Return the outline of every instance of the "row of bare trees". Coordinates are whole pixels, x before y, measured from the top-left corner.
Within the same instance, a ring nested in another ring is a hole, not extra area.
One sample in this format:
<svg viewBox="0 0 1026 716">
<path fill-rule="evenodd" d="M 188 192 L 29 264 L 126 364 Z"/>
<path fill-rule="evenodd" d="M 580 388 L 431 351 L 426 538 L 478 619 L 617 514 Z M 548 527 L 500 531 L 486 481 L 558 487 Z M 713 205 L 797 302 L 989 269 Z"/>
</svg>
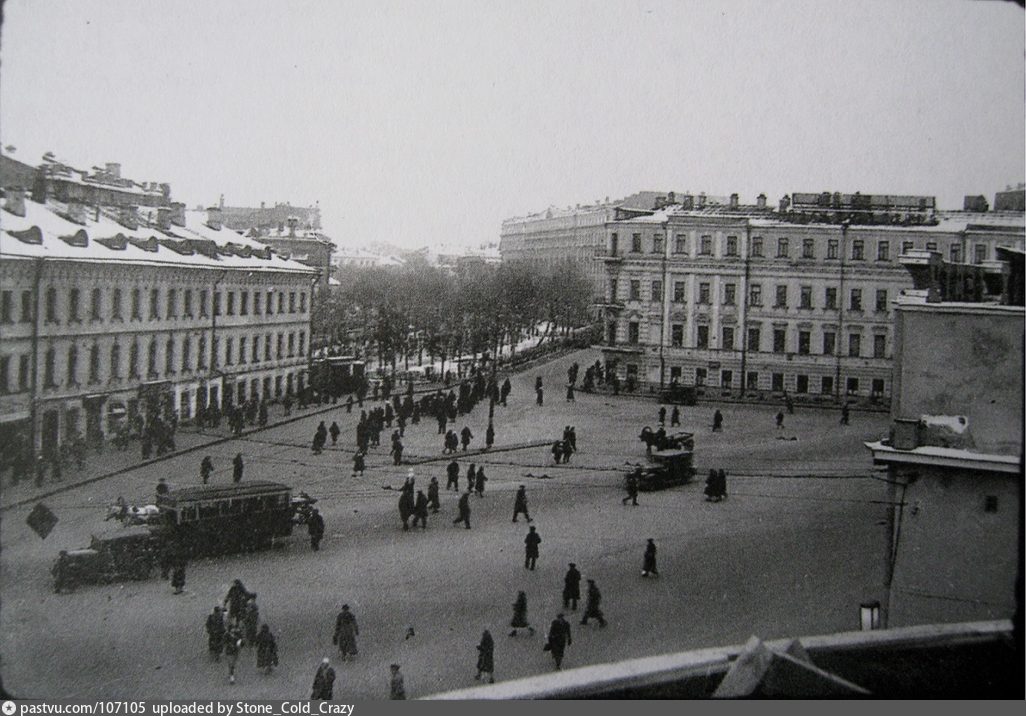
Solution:
<svg viewBox="0 0 1026 716">
<path fill-rule="evenodd" d="M 592 290 L 588 279 L 579 268 L 570 263 L 541 268 L 521 263 L 473 264 L 454 273 L 418 261 L 398 267 L 343 267 L 338 278 L 341 284 L 317 296 L 313 308 L 314 348 L 328 347 L 335 352 L 353 354 L 368 360 L 376 360 L 379 367 L 430 363 L 451 361 L 459 356 L 500 355 L 506 347 L 514 347 L 544 326 L 538 343 L 587 323 Z"/>
</svg>

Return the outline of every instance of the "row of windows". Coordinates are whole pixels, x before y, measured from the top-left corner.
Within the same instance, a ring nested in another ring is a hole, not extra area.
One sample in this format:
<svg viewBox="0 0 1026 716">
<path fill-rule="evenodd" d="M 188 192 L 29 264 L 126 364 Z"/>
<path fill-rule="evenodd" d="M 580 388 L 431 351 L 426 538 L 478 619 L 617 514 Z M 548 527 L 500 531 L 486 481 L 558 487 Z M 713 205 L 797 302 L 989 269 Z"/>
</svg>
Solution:
<svg viewBox="0 0 1026 716">
<path fill-rule="evenodd" d="M 812 286 L 799 286 L 798 309 L 815 309 Z M 777 284 L 775 288 L 774 308 L 785 308 L 789 307 L 788 284 Z M 825 287 L 823 295 L 823 309 L 838 309 L 838 289 L 834 287 Z M 863 288 L 852 288 L 849 292 L 849 311 L 863 311 Z M 701 305 L 711 304 L 711 282 L 699 282 L 697 288 L 697 303 Z M 737 297 L 737 284 L 726 282 L 723 286 L 722 305 L 735 305 Z M 687 303 L 687 283 L 682 280 L 673 282 L 673 303 Z M 763 293 L 761 283 L 752 283 L 749 290 L 749 305 L 756 307 L 763 306 Z M 880 312 L 887 312 L 889 295 L 887 289 L 878 289 L 875 293 L 875 311 Z M 642 280 L 634 279 L 629 281 L 629 300 L 642 300 Z M 662 280 L 653 280 L 651 284 L 651 302 L 662 302 L 663 291 Z M 617 280 L 613 279 L 610 284 L 611 294 L 615 299 L 618 286 Z"/>
<path fill-rule="evenodd" d="M 251 340 L 246 336 L 225 338 L 224 365 L 254 363 L 287 357 L 304 356 L 306 351 L 306 333 L 301 331 L 297 333 L 256 335 Z M 201 336 L 194 342 L 189 336 L 179 340 L 169 336 L 164 343 L 163 375 L 173 375 L 179 370 L 184 373 L 206 369 L 208 358 L 214 361 L 210 366 L 215 369 L 220 347 L 218 338 L 213 339 L 209 354 L 206 336 Z M 16 384 L 11 373 L 13 356 L 0 356 L 0 393 L 29 390 L 31 380 L 29 355 L 18 355 L 18 373 Z M 79 386 L 80 358 L 78 347 L 73 345 L 67 349 L 65 368 L 66 385 Z M 87 385 L 100 383 L 101 348 L 94 342 L 87 351 Z M 140 341 L 133 341 L 128 345 L 127 364 L 127 377 L 131 379 L 142 378 L 140 363 L 142 359 Z M 147 378 L 159 377 L 159 339 L 151 339 L 146 347 L 145 364 Z M 109 348 L 108 374 L 111 381 L 122 379 L 123 348 L 118 342 Z M 56 350 L 51 348 L 44 354 L 43 387 L 52 388 L 57 386 Z"/>
<path fill-rule="evenodd" d="M 794 383 L 794 391 L 799 394 L 812 393 L 810 376 L 802 374 L 793 375 Z M 745 378 L 745 388 L 751 390 L 760 390 L 760 375 L 758 371 L 747 371 Z M 771 373 L 770 389 L 776 392 L 785 392 L 785 373 Z M 722 370 L 719 377 L 720 381 L 719 387 L 731 390 L 734 386 L 734 370 Z M 821 376 L 819 388 L 821 394 L 830 395 L 834 393 L 834 376 Z M 708 369 L 699 367 L 695 369 L 695 386 L 707 386 L 709 378 Z M 858 377 L 848 376 L 845 382 L 845 389 L 848 394 L 857 394 L 860 390 L 860 381 Z M 876 395 L 883 395 L 885 388 L 885 379 L 871 379 L 871 394 Z M 680 378 L 680 368 L 671 368 L 671 379 Z"/>
<path fill-rule="evenodd" d="M 225 313 L 229 315 L 262 315 L 307 313 L 307 292 L 242 290 L 224 292 L 226 299 Z M 198 290 L 169 288 L 163 292 L 159 289 L 150 289 L 148 293 L 148 320 L 194 318 L 209 317 L 209 292 L 205 289 Z M 107 308 L 111 320 L 124 320 L 126 294 L 131 320 L 143 320 L 143 305 L 144 291 L 138 287 L 125 292 L 118 287 L 110 290 L 109 302 Z M 66 305 L 66 318 L 69 323 L 82 322 L 82 297 L 80 289 L 71 287 L 68 291 Z M 15 297 L 13 291 L 5 290 L 0 293 L 0 323 L 15 323 Z M 89 297 L 89 321 L 99 321 L 104 319 L 104 305 L 102 288 L 92 288 Z M 46 323 L 59 323 L 58 308 L 58 291 L 54 286 L 46 290 L 44 301 Z M 32 291 L 21 291 L 19 322 L 32 322 Z M 213 315 L 221 315 L 222 291 L 213 294 Z"/>
<path fill-rule="evenodd" d="M 776 239 L 775 258 L 792 258 L 792 254 L 801 259 L 817 259 L 816 240 L 811 238 L 802 239 L 800 245 L 786 237 Z M 695 243 L 694 250 L 689 252 L 687 234 L 677 234 L 672 245 L 672 253 L 681 256 L 714 256 L 714 237 L 710 235 L 701 235 Z M 850 260 L 857 261 L 866 260 L 867 240 L 855 239 L 850 242 Z M 762 236 L 753 236 L 751 240 L 750 257 L 767 257 L 769 248 Z M 875 245 L 877 261 L 892 261 L 892 244 L 890 240 L 878 240 Z M 727 236 L 722 245 L 724 257 L 739 257 L 739 236 Z M 825 259 L 840 259 L 840 239 L 827 239 Z M 974 261 L 979 263 L 987 260 L 989 255 L 988 244 L 978 242 L 974 247 Z M 650 253 L 662 255 L 664 251 L 664 235 L 656 233 L 652 237 Z M 631 253 L 644 253 L 641 233 L 633 233 L 631 237 Z M 956 263 L 962 262 L 961 245 L 956 243 L 949 247 L 949 261 Z M 619 235 L 613 232 L 610 237 L 610 250 L 612 255 L 619 254 Z M 906 253 L 914 249 L 915 241 L 902 241 L 900 253 Z M 937 242 L 926 242 L 925 249 L 931 251 L 937 251 Z"/>
<path fill-rule="evenodd" d="M 772 329 L 772 346 L 763 342 L 762 328 L 748 328 L 746 349 L 751 352 L 796 353 L 800 355 L 813 355 L 812 331 L 798 330 L 796 345 L 789 345 L 787 328 Z M 835 331 L 823 331 L 819 355 L 833 356 L 837 354 L 837 335 Z M 851 331 L 848 335 L 847 352 L 848 357 L 863 357 L 863 333 Z M 732 326 L 722 326 L 720 337 L 720 348 L 726 350 L 736 350 L 736 329 Z M 875 333 L 872 337 L 872 358 L 887 358 L 887 335 Z M 670 347 L 685 347 L 685 326 L 681 324 L 671 324 L 670 339 Z M 697 325 L 695 348 L 704 349 L 710 348 L 710 327 L 706 325 Z M 628 343 L 635 345 L 640 342 L 640 323 L 632 320 L 628 325 Z M 610 343 L 615 343 L 616 324 L 611 322 L 609 330 Z"/>
</svg>

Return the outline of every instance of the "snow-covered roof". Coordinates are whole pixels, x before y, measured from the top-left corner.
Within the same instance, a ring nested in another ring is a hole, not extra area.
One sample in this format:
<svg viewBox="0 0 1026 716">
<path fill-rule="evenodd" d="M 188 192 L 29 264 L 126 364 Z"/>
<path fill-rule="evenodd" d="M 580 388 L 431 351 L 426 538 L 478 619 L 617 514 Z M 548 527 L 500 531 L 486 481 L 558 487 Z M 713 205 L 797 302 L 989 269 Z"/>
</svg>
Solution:
<svg viewBox="0 0 1026 716">
<path fill-rule="evenodd" d="M 167 231 L 141 221 L 137 229 L 130 229 L 111 218 L 109 210 L 101 210 L 98 219 L 92 209 L 86 210 L 85 225 L 71 221 L 55 212 L 63 208 L 57 201 L 42 205 L 26 199 L 24 218 L 5 210 L 0 213 L 0 255 L 4 258 L 43 258 L 65 261 L 135 263 L 141 264 L 260 271 L 315 273 L 314 269 L 280 256 L 261 243 L 224 228 L 216 230 L 206 225 L 206 212 L 185 211 L 185 226 L 172 225 Z"/>
</svg>

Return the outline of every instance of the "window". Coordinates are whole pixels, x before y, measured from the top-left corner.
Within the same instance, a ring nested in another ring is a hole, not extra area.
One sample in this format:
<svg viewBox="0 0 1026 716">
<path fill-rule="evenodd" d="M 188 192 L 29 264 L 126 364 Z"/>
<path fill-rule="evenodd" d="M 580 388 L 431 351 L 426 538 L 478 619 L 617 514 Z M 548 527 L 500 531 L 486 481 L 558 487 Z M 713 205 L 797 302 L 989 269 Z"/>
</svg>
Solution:
<svg viewBox="0 0 1026 716">
<path fill-rule="evenodd" d="M 304 291 L 299 294 L 300 299 L 300 303 L 299 308 L 300 313 L 306 313 L 306 301 L 307 295 Z M 662 250 L 660 248 L 660 253 Z"/>
<path fill-rule="evenodd" d="M 216 369 L 218 365 L 220 356 L 219 354 L 220 348 L 220 339 L 215 336 L 211 340 L 211 369 Z"/>
<path fill-rule="evenodd" d="M 141 289 L 133 287 L 131 297 L 131 320 L 142 320 L 141 303 Z"/>
<path fill-rule="evenodd" d="M 857 333 L 851 333 L 849 336 L 849 340 L 848 353 L 849 357 L 859 357 L 861 354 L 861 335 Z"/>
<path fill-rule="evenodd" d="M 13 323 L 13 293 L 9 290 L 0 291 L 0 322 L 7 324 Z"/>
<path fill-rule="evenodd" d="M 784 374 L 780 373 L 772 373 L 771 378 L 771 389 L 776 392 L 782 392 L 784 389 Z"/>
<path fill-rule="evenodd" d="M 213 316 L 221 316 L 221 292 L 216 290 L 213 294 Z"/>
<path fill-rule="evenodd" d="M 187 336 L 183 338 L 182 345 L 182 351 L 181 370 L 186 373 L 192 369 L 192 365 L 191 348 L 192 342 L 190 338 Z"/>
<path fill-rule="evenodd" d="M 751 245 L 751 257 L 763 257 L 763 241 L 762 237 L 753 237 Z"/>
<path fill-rule="evenodd" d="M 699 325 L 697 328 L 697 341 L 696 348 L 708 348 L 709 338 L 709 327 L 706 325 Z"/>
<path fill-rule="evenodd" d="M 198 338 L 197 359 L 197 368 L 201 370 L 206 370 L 206 337 L 202 335 Z"/>
<path fill-rule="evenodd" d="M 776 295 L 774 307 L 779 308 L 787 308 L 787 285 L 776 285 Z"/>
<path fill-rule="evenodd" d="M 133 379 L 139 378 L 139 348 L 137 340 L 133 340 L 129 349 L 129 377 Z"/>
<path fill-rule="evenodd" d="M 662 234 L 654 234 L 653 239 L 653 247 L 652 251 L 656 254 L 662 254 L 664 250 L 664 242 Z"/>
<path fill-rule="evenodd" d="M 69 290 L 68 313 L 68 318 L 69 322 L 80 322 L 79 309 L 80 292 L 78 288 L 73 288 Z"/>
<path fill-rule="evenodd" d="M 610 236 L 610 255 L 615 257 L 618 253 L 618 234 L 614 232 Z"/>
<path fill-rule="evenodd" d="M 710 284 L 706 282 L 699 283 L 699 290 L 698 303 L 702 305 L 710 304 Z"/>
<path fill-rule="evenodd" d="M 193 318 L 193 289 L 185 289 L 183 293 L 183 316 L 186 318 Z"/>
<path fill-rule="evenodd" d="M 825 308 L 831 310 L 836 310 L 837 306 L 837 288 L 829 287 L 825 289 Z"/>
<path fill-rule="evenodd" d="M 639 323 L 635 321 L 628 322 L 628 342 L 635 345 L 639 343 L 639 334 L 640 330 Z M 292 339 L 293 337 L 290 333 L 289 340 L 289 355 L 292 355 Z"/>
<path fill-rule="evenodd" d="M 851 289 L 850 294 L 850 302 L 849 309 L 852 311 L 862 311 L 862 289 Z"/>
<path fill-rule="evenodd" d="M 629 299 L 635 301 L 640 299 L 640 280 L 632 279 L 629 283 Z"/>
<path fill-rule="evenodd" d="M 738 255 L 738 238 L 735 236 L 728 236 L 726 240 L 726 255 L 733 257 Z"/>
<path fill-rule="evenodd" d="M 44 387 L 48 388 L 52 388 L 56 387 L 55 376 L 55 366 L 56 360 L 55 351 L 53 348 L 49 348 L 45 353 L 44 368 Z"/>
<path fill-rule="evenodd" d="M 754 371 L 748 371 L 746 378 L 746 388 L 752 390 L 758 390 L 758 372 Z"/>
<path fill-rule="evenodd" d="M 681 324 L 671 324 L 671 345 L 674 347 L 683 347 L 684 326 Z"/>
<path fill-rule="evenodd" d="M 642 248 L 641 233 L 632 233 L 632 246 L 631 251 L 634 253 L 642 253 Z"/>
<path fill-rule="evenodd" d="M 285 312 L 285 296 L 284 292 L 278 292 L 278 298 L 277 313 L 281 314 Z"/>
<path fill-rule="evenodd" d="M 707 368 L 696 368 L 695 375 L 695 384 L 700 387 L 705 386 L 707 381 Z"/>
<path fill-rule="evenodd" d="M 727 389 L 731 389 L 733 380 L 733 370 L 722 370 L 721 373 L 721 387 Z"/>
<path fill-rule="evenodd" d="M 658 280 L 655 281 L 652 281 L 651 288 L 651 301 L 656 302 L 662 302 L 662 282 Z"/>
<path fill-rule="evenodd" d="M 748 328 L 748 350 L 758 352 L 761 350 L 760 343 L 761 345 L 761 332 L 759 328 Z"/>
<path fill-rule="evenodd" d="M 278 333 L 276 337 L 276 356 L 279 360 L 284 356 L 284 352 L 283 348 L 284 342 L 283 334 Z"/>
<path fill-rule="evenodd" d="M 258 290 L 253 292 L 253 311 L 254 315 L 261 315 L 261 310 L 262 298 L 263 294 Z"/>
<path fill-rule="evenodd" d="M 958 244 L 952 244 L 950 247 L 950 263 L 961 263 L 961 246 Z"/>
<path fill-rule="evenodd" d="M 46 296 L 46 323 L 58 323 L 57 314 L 57 292 L 55 288 L 51 287 L 47 289 Z"/>
<path fill-rule="evenodd" d="M 175 350 L 174 339 L 169 337 L 166 342 L 165 365 L 165 374 L 172 374 L 175 372 L 174 361 Z"/>
<path fill-rule="evenodd" d="M 615 303 L 617 299 L 618 285 L 618 279 L 610 279 L 610 301 Z"/>
<path fill-rule="evenodd" d="M 712 236 L 708 235 L 703 235 L 700 240 L 700 255 L 712 255 Z"/>
<path fill-rule="evenodd" d="M 199 318 L 205 318 L 208 316 L 208 291 L 204 289 L 199 291 Z"/>
<path fill-rule="evenodd" d="M 265 336 L 264 347 L 264 360 L 269 362 L 272 358 L 272 334 L 268 334 Z"/>
<path fill-rule="evenodd" d="M 801 355 L 810 355 L 811 332 L 807 331 L 799 331 L 798 336 L 798 353 Z"/>
<path fill-rule="evenodd" d="M 902 244 L 902 254 L 906 254 L 914 249 L 914 241 L 904 241 Z"/>
<path fill-rule="evenodd" d="M 777 255 L 778 258 L 787 258 L 789 255 L 789 242 L 788 238 L 778 238 L 778 242 Z"/>
<path fill-rule="evenodd" d="M 725 350 L 734 350 L 734 328 L 730 326 L 724 326 L 722 329 L 722 333 L 721 348 Z"/>
<path fill-rule="evenodd" d="M 750 287 L 750 293 L 749 302 L 751 306 L 762 306 L 762 299 L 761 284 L 752 284 Z"/>
<path fill-rule="evenodd" d="M 272 290 L 268 290 L 267 292 L 265 304 L 265 313 L 268 315 L 273 315 L 273 305 L 274 293 Z"/>
<path fill-rule="evenodd" d="M 846 383 L 846 390 L 848 394 L 854 394 L 858 393 L 859 387 L 859 382 L 858 378 L 848 377 Z"/>
<path fill-rule="evenodd" d="M 815 254 L 814 247 L 815 243 L 813 239 L 807 239 L 809 238 L 803 240 L 802 249 L 802 259 L 811 259 L 815 258 Z"/>
<path fill-rule="evenodd" d="M 6 394 L 10 393 L 10 384 L 8 376 L 11 361 L 9 355 L 0 356 L 0 394 Z"/>
<path fill-rule="evenodd" d="M 288 333 L 287 346 L 288 348 L 287 353 L 288 357 L 294 357 L 295 353 L 295 333 Z"/>
<path fill-rule="evenodd" d="M 235 291 L 227 291 L 227 299 L 226 314 L 230 316 L 235 314 Z"/>
<path fill-rule="evenodd" d="M 247 363 L 247 336 L 239 336 L 239 351 L 238 360 L 239 364 L 243 364 Z"/>
<path fill-rule="evenodd" d="M 876 312 L 887 312 L 888 308 L 888 291 L 885 289 L 878 289 L 876 292 Z"/>
<path fill-rule="evenodd" d="M 685 234 L 677 234 L 675 238 L 674 249 L 674 254 L 687 255 L 687 238 Z"/>
<path fill-rule="evenodd" d="M 985 244 L 976 244 L 974 248 L 974 257 L 975 263 L 981 263 L 987 260 L 988 256 L 987 245 Z"/>
<path fill-rule="evenodd" d="M 877 244 L 877 261 L 889 261 L 889 241 L 879 241 Z"/>
<path fill-rule="evenodd" d="M 873 353 L 874 358 L 886 358 L 886 335 L 879 334 L 874 336 Z"/>
<path fill-rule="evenodd" d="M 240 292 L 240 315 L 248 315 L 249 311 L 249 291 L 245 290 Z"/>
<path fill-rule="evenodd" d="M 89 383 L 94 384 L 99 382 L 99 348 L 97 344 L 93 342 L 89 352 Z"/>
<path fill-rule="evenodd" d="M 225 344 L 225 365 L 232 365 L 234 362 L 234 337 L 227 337 Z"/>
<path fill-rule="evenodd" d="M 77 375 L 77 367 L 78 351 L 76 345 L 71 345 L 68 350 L 67 356 L 66 377 L 66 383 L 70 386 L 78 386 Z"/>
<path fill-rule="evenodd" d="M 111 309 L 111 316 L 113 320 L 123 320 L 122 311 L 122 292 L 120 288 L 115 288 L 112 290 Z"/>
<path fill-rule="evenodd" d="M 178 297 L 177 290 L 173 288 L 169 288 L 167 292 L 167 300 L 168 304 L 167 309 L 167 319 L 177 319 L 178 315 Z"/>
<path fill-rule="evenodd" d="M 805 394 L 809 392 L 809 377 L 806 375 L 796 375 L 796 393 L 801 394 Z"/>
<path fill-rule="evenodd" d="M 157 377 L 156 365 L 157 357 L 157 350 L 156 339 L 150 341 L 148 348 L 148 368 L 147 373 L 149 377 Z"/>
<path fill-rule="evenodd" d="M 837 239 L 828 239 L 827 254 L 827 259 L 838 259 L 838 255 L 839 243 Z"/>
<path fill-rule="evenodd" d="M 297 339 L 298 347 L 298 352 L 299 356 L 305 356 L 305 331 L 300 331 L 298 334 L 298 341 Z"/>
<path fill-rule="evenodd" d="M 686 303 L 686 282 L 683 280 L 676 280 L 673 285 L 674 294 L 673 301 L 676 303 Z"/>
<path fill-rule="evenodd" d="M 252 350 L 252 362 L 256 363 L 260 362 L 260 335 L 256 335 L 253 337 Z"/>
<path fill-rule="evenodd" d="M 150 293 L 149 312 L 149 320 L 159 320 L 159 293 L 158 289 L 151 289 Z"/>
<path fill-rule="evenodd" d="M 90 321 L 98 321 L 102 320 L 102 292 L 100 288 L 95 288 L 91 290 L 90 309 Z"/>
<path fill-rule="evenodd" d="M 613 346 L 611 345 L 616 345 L 617 325 L 616 321 L 612 321 L 607 323 L 607 344 Z"/>
<path fill-rule="evenodd" d="M 827 395 L 834 393 L 834 388 L 833 377 L 829 376 L 825 376 L 821 378 L 821 394 Z"/>
<path fill-rule="evenodd" d="M 852 242 L 851 257 L 852 260 L 864 260 L 864 241 L 857 239 Z"/>
<path fill-rule="evenodd" d="M 735 305 L 736 301 L 736 285 L 732 283 L 728 283 L 724 285 L 724 305 Z"/>
<path fill-rule="evenodd" d="M 799 308 L 804 309 L 813 309 L 812 300 L 812 286 L 800 286 L 800 299 Z"/>
<path fill-rule="evenodd" d="M 28 390 L 30 382 L 30 356 L 26 354 L 19 356 L 19 375 L 18 382 L 19 390 Z"/>
<path fill-rule="evenodd" d="M 929 251 L 936 251 L 937 249 L 937 243 L 935 242 L 927 242 L 926 246 L 926 250 Z"/>
<path fill-rule="evenodd" d="M 22 291 L 21 300 L 21 313 L 20 322 L 32 322 L 33 319 L 32 314 L 32 291 Z"/>
<path fill-rule="evenodd" d="M 778 329 L 774 329 L 773 334 L 773 351 L 776 353 L 786 353 L 786 329 L 780 328 Z"/>
<path fill-rule="evenodd" d="M 836 335 L 833 331 L 824 331 L 823 336 L 823 349 L 822 351 L 824 355 L 832 355 L 835 353 Z"/>
</svg>

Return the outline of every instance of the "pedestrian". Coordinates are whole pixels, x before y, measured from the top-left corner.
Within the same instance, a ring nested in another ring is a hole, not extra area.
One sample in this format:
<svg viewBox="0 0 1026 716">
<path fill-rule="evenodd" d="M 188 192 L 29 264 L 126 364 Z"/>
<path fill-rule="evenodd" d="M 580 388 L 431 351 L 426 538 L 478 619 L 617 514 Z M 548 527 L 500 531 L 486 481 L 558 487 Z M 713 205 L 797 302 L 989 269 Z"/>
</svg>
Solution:
<svg viewBox="0 0 1026 716">
<path fill-rule="evenodd" d="M 840 425 L 849 425 L 850 411 L 849 405 L 846 401 L 842 406 L 841 410 L 841 414 Z"/>
<path fill-rule="evenodd" d="M 324 534 L 325 528 L 325 524 L 323 518 L 315 506 L 311 511 L 307 525 L 312 551 L 319 551 L 319 546 Z"/>
<path fill-rule="evenodd" d="M 429 483 L 427 495 L 428 503 L 431 508 L 432 513 L 438 513 L 440 509 L 439 484 L 436 477 L 432 477 Z"/>
<path fill-rule="evenodd" d="M 353 472 L 352 476 L 356 477 L 358 473 L 362 478 L 365 468 L 365 459 L 363 450 L 357 450 L 353 459 Z"/>
<path fill-rule="evenodd" d="M 560 670 L 564 656 L 566 647 L 572 644 L 572 637 L 569 623 L 565 619 L 563 613 L 559 613 L 556 618 L 551 624 L 544 649 L 552 654 L 555 664 L 556 670 Z"/>
<path fill-rule="evenodd" d="M 278 658 L 275 638 L 271 632 L 269 625 L 265 623 L 261 627 L 254 641 L 256 650 L 257 664 L 257 669 L 264 669 L 264 674 L 270 674 L 274 667 L 278 665 Z"/>
<path fill-rule="evenodd" d="M 447 491 L 451 488 L 455 491 L 459 491 L 458 479 L 459 477 L 459 464 L 454 460 L 449 463 L 447 467 L 447 482 L 446 487 Z"/>
<path fill-rule="evenodd" d="M 784 426 L 784 414 L 782 411 L 778 411 L 775 418 L 776 426 L 778 429 L 782 429 Z"/>
<path fill-rule="evenodd" d="M 421 523 L 422 529 L 426 529 L 429 500 L 422 490 L 418 490 L 416 494 L 416 498 L 414 506 L 414 512 L 413 528 L 417 526 L 418 521 Z"/>
<path fill-rule="evenodd" d="M 495 439 L 495 431 L 492 422 L 489 422 L 486 432 L 486 449 L 490 449 L 494 443 Z"/>
<path fill-rule="evenodd" d="M 321 663 L 316 672 L 312 687 L 311 700 L 332 700 L 333 696 L 333 686 L 336 675 L 334 669 L 330 666 L 330 662 L 328 658 L 323 658 Z"/>
<path fill-rule="evenodd" d="M 520 485 L 515 495 L 514 512 L 512 522 L 517 523 L 519 514 L 523 514 L 529 524 L 534 521 L 529 517 L 526 493 L 526 488 L 524 485 Z"/>
<path fill-rule="evenodd" d="M 712 432 L 722 432 L 723 418 L 722 414 L 718 408 L 714 413 Z"/>
<path fill-rule="evenodd" d="M 480 680 L 482 674 L 488 674 L 488 683 L 494 683 L 494 641 L 489 631 L 487 629 L 483 632 L 480 643 L 477 646 L 478 655 L 477 664 L 477 672 L 475 676 L 475 680 Z"/>
<path fill-rule="evenodd" d="M 527 629 L 530 635 L 533 635 L 535 631 L 529 624 L 527 616 L 527 599 L 524 591 L 519 591 L 516 599 L 513 605 L 513 616 L 510 623 L 512 630 L 508 636 L 515 637 L 518 635 L 518 629 Z"/>
<path fill-rule="evenodd" d="M 466 529 L 471 529 L 470 520 L 470 509 L 469 498 L 471 493 L 469 490 L 462 494 L 458 503 L 458 517 L 453 522 L 454 525 L 464 522 Z"/>
<path fill-rule="evenodd" d="M 658 413 L 658 421 L 660 425 L 664 425 L 666 417 L 666 410 L 665 406 L 661 406 Z"/>
<path fill-rule="evenodd" d="M 654 576 L 658 577 L 659 575 L 656 565 L 656 547 L 652 538 L 648 538 L 643 560 L 643 564 L 642 577 Z"/>
<path fill-rule="evenodd" d="M 205 627 L 208 635 L 208 648 L 212 659 L 216 662 L 220 662 L 220 656 L 224 647 L 224 636 L 226 629 L 222 607 L 218 605 L 213 608 L 212 612 L 207 618 Z"/>
<path fill-rule="evenodd" d="M 567 438 L 569 442 L 572 452 L 577 452 L 576 431 L 575 426 L 570 426 Z"/>
<path fill-rule="evenodd" d="M 588 579 L 588 585 L 585 610 L 580 623 L 585 626 L 588 622 L 590 618 L 598 619 L 600 627 L 605 627 L 607 624 L 600 606 L 601 602 L 601 594 L 594 580 Z"/>
<path fill-rule="evenodd" d="M 393 444 L 390 454 L 393 455 L 394 465 L 398 466 L 402 464 L 403 445 L 400 440 L 396 439 Z"/>
<path fill-rule="evenodd" d="M 680 426 L 680 410 L 678 406 L 674 405 L 673 409 L 671 413 L 671 427 Z"/>
<path fill-rule="evenodd" d="M 257 595 L 254 592 L 247 601 L 244 611 L 242 620 L 244 628 L 245 640 L 248 643 L 255 643 L 259 625 L 259 609 L 256 602 Z"/>
<path fill-rule="evenodd" d="M 353 397 L 351 393 L 347 398 L 346 403 L 346 408 L 347 414 L 351 414 L 353 405 Z"/>
<path fill-rule="evenodd" d="M 560 464 L 562 457 L 563 442 L 559 440 L 555 440 L 551 448 L 552 455 L 556 464 Z"/>
<path fill-rule="evenodd" d="M 244 468 L 244 460 L 240 451 L 233 460 L 233 482 L 238 483 L 242 481 Z"/>
<path fill-rule="evenodd" d="M 463 451 L 467 451 L 470 442 L 473 437 L 472 433 L 468 426 L 465 426 L 461 432 L 460 436 Z"/>
<path fill-rule="evenodd" d="M 174 589 L 173 594 L 182 594 L 186 581 L 186 566 L 185 559 L 179 556 L 173 565 L 171 579 L 171 585 Z"/>
<path fill-rule="evenodd" d="M 706 482 L 706 486 L 703 493 L 706 495 L 705 501 L 719 501 L 718 475 L 716 469 L 710 469 Z"/>
<path fill-rule="evenodd" d="M 575 388 L 573 383 L 567 384 L 566 399 L 567 402 L 575 402 Z"/>
<path fill-rule="evenodd" d="M 529 531 L 525 538 L 525 568 L 534 571 L 537 560 L 539 556 L 539 546 L 541 539 L 534 526 L 530 526 Z"/>
<path fill-rule="evenodd" d="M 156 487 L 156 497 L 159 502 L 160 498 L 166 496 L 170 492 L 170 488 L 165 479 L 166 478 L 159 478 L 158 483 Z"/>
<path fill-rule="evenodd" d="M 483 467 L 477 469 L 477 472 L 475 478 L 475 493 L 479 498 L 483 498 L 485 488 L 485 484 L 488 479 L 485 475 Z"/>
<path fill-rule="evenodd" d="M 226 596 L 223 603 L 227 608 L 228 619 L 232 622 L 237 622 L 243 617 L 245 605 L 251 594 L 244 586 L 240 579 L 235 579 Z"/>
<path fill-rule="evenodd" d="M 581 574 L 572 561 L 564 578 L 564 587 L 562 595 L 564 608 L 568 608 L 573 611 L 577 611 L 577 605 L 580 598 L 580 588 Z"/>
<path fill-rule="evenodd" d="M 200 469 L 202 482 L 204 484 L 208 484 L 209 477 L 213 473 L 214 469 L 211 456 L 207 455 L 201 461 Z"/>
<path fill-rule="evenodd" d="M 234 624 L 229 624 L 226 629 L 224 637 L 224 652 L 227 660 L 229 673 L 229 684 L 235 684 L 235 669 L 243 643 L 243 636 L 238 626 Z"/>
<path fill-rule="evenodd" d="M 720 499 L 727 499 L 726 476 L 726 471 L 720 468 L 717 473 L 717 484 L 718 494 Z"/>
<path fill-rule="evenodd" d="M 391 676 L 390 679 L 390 700 L 406 700 L 403 675 L 400 670 L 400 665 L 394 663 L 390 665 Z"/>
<path fill-rule="evenodd" d="M 476 466 L 472 463 L 469 467 L 467 471 L 467 479 L 468 483 L 467 488 L 468 492 L 473 492 L 476 485 Z"/>
<path fill-rule="evenodd" d="M 332 441 L 332 445 L 335 446 L 337 442 L 338 437 L 341 432 L 341 430 L 336 422 L 333 421 L 329 429 L 329 433 Z"/>
<path fill-rule="evenodd" d="M 356 637 L 359 633 L 357 621 L 348 604 L 344 604 L 337 618 L 332 643 L 337 645 L 343 662 L 347 660 L 350 655 L 354 657 L 358 654 Z"/>
<path fill-rule="evenodd" d="M 573 453 L 573 449 L 570 443 L 569 437 L 562 441 L 561 448 L 562 455 L 564 464 L 568 464 Z"/>
<path fill-rule="evenodd" d="M 794 414 L 794 404 L 793 400 L 789 394 L 785 391 L 784 395 L 784 399 L 786 408 L 788 414 Z"/>
<path fill-rule="evenodd" d="M 542 407 L 544 398 L 543 391 L 542 387 L 538 386 L 536 389 L 536 404 Z"/>
<path fill-rule="evenodd" d="M 501 388 L 501 403 L 503 407 L 507 407 L 507 400 L 509 395 L 511 391 L 511 384 L 508 376 L 504 381 Z"/>
<path fill-rule="evenodd" d="M 622 504 L 625 505 L 631 500 L 633 507 L 638 505 L 637 499 L 639 490 L 640 479 L 642 475 L 642 467 L 637 467 L 635 471 L 629 474 L 626 479 L 626 484 L 627 496 L 622 499 Z"/>
</svg>

